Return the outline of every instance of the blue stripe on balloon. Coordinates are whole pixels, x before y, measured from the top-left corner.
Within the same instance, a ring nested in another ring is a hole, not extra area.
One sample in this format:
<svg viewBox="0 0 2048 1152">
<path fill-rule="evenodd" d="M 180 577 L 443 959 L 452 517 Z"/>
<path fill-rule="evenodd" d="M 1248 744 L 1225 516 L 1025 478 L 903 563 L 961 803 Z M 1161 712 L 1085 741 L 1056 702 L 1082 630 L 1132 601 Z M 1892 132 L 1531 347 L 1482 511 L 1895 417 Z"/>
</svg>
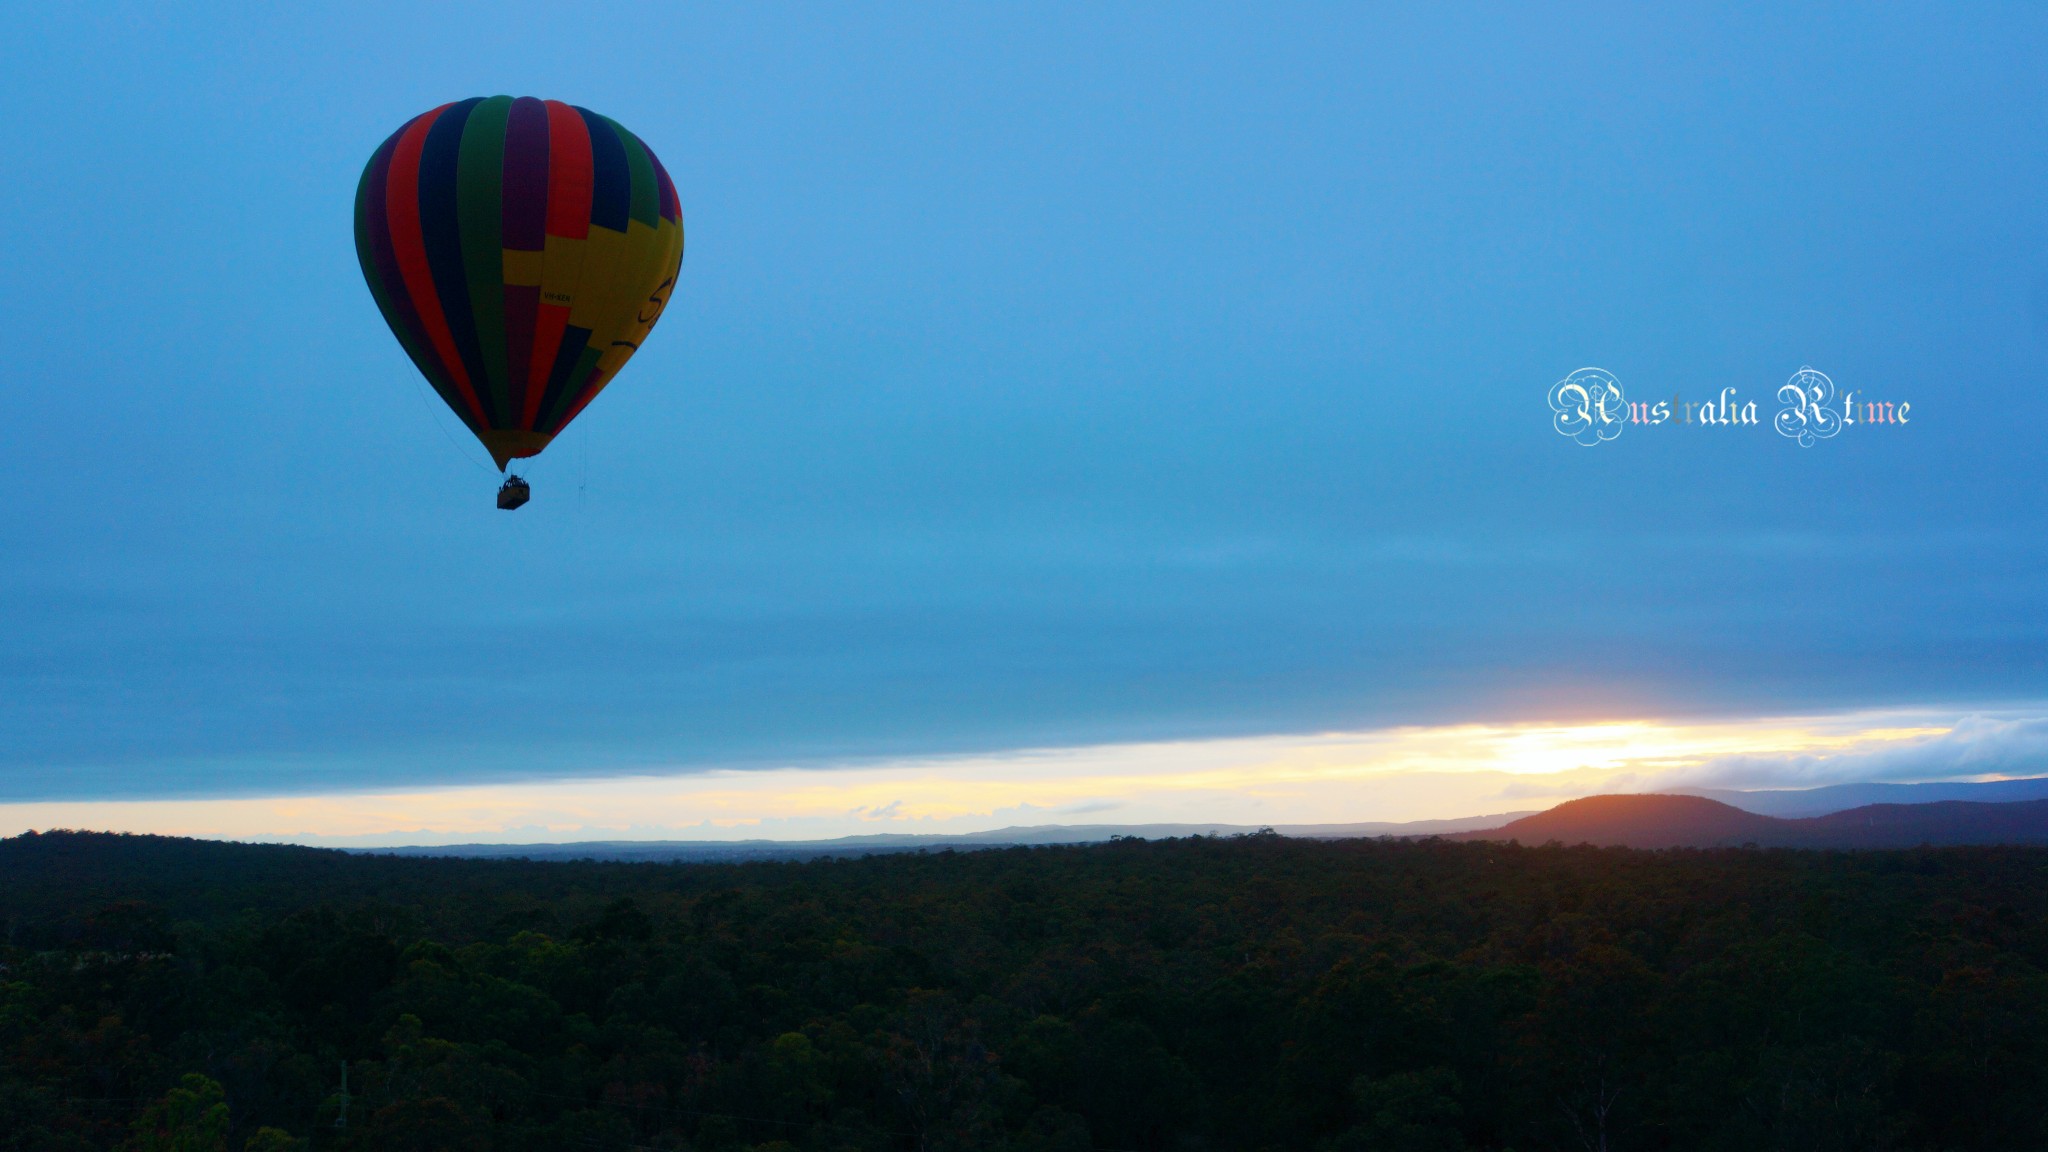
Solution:
<svg viewBox="0 0 2048 1152">
<path fill-rule="evenodd" d="M 470 114 L 482 98 L 473 98 L 451 105 L 430 127 L 423 149 L 418 180 L 419 205 L 424 246 L 444 318 L 490 428 L 502 425 L 493 405 L 488 373 L 484 366 L 469 293 L 459 219 L 457 166 L 463 132 Z"/>
<path fill-rule="evenodd" d="M 604 118 L 584 108 L 576 107 L 576 111 L 583 118 L 591 141 L 594 179 L 590 224 L 622 232 L 627 230 L 630 209 L 631 181 L 629 165 L 624 145 L 617 133 Z"/>
</svg>

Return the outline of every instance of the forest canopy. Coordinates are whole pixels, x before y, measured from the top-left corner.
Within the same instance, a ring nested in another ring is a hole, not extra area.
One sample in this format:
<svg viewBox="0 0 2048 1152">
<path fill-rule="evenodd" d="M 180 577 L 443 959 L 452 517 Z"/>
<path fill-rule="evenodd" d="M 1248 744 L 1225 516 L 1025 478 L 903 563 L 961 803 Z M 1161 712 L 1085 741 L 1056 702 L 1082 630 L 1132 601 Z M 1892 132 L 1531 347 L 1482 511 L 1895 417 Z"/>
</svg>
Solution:
<svg viewBox="0 0 2048 1152">
<path fill-rule="evenodd" d="M 1292 840 L 1270 835 L 738 865 L 559 863 L 408 858 L 61 831 L 0 840 L 0 1149 L 361 1150 L 687 1149 L 708 1152 L 1499 1149 L 2007 1149 L 2048 1145 L 2048 850 L 1987 847 L 1854 853 L 1740 849 L 1660 852 L 1479 843 Z"/>
</svg>

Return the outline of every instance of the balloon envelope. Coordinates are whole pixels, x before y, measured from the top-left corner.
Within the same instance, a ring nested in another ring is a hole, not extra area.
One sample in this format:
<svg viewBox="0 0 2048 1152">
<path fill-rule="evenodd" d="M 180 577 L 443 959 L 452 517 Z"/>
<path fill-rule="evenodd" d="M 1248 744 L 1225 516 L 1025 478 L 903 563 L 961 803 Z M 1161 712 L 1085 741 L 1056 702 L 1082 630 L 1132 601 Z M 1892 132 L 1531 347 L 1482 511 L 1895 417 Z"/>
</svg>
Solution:
<svg viewBox="0 0 2048 1152">
<path fill-rule="evenodd" d="M 605 387 L 649 333 L 674 289 L 684 245 L 677 193 L 660 161 L 639 139 L 609 118 L 559 102 L 497 96 L 446 104 L 410 120 L 377 149 L 360 179 L 354 216 L 358 254 L 366 280 L 391 330 L 439 395 L 479 438 L 502 470 L 510 458 L 534 456 Z"/>
</svg>

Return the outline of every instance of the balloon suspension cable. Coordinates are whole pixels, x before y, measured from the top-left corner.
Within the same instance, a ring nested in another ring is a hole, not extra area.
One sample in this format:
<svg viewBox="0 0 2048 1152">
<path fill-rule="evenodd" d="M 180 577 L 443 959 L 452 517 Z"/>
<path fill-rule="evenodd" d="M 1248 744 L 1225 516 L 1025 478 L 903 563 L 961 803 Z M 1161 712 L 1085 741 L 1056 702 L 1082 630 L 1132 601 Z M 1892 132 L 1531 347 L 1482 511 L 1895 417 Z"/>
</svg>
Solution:
<svg viewBox="0 0 2048 1152">
<path fill-rule="evenodd" d="M 423 383 L 416 375 L 413 380 L 417 395 L 428 410 L 430 418 L 443 435 L 456 449 L 459 455 L 466 461 L 488 473 L 502 470 L 492 468 L 475 458 L 447 428 L 443 422 L 440 413 L 428 398 Z"/>
</svg>

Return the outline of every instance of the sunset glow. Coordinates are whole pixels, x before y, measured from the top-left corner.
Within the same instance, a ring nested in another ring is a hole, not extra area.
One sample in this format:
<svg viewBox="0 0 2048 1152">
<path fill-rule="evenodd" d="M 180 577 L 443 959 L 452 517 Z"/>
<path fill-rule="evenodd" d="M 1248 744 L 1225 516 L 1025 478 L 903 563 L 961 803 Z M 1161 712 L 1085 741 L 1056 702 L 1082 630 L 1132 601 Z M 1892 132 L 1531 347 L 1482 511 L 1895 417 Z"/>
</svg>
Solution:
<svg viewBox="0 0 2048 1152">
<path fill-rule="evenodd" d="M 871 833 L 961 833 L 1016 825 L 1136 823 L 1315 824 L 1432 819 L 1534 809 L 1593 792 L 1757 785 L 1758 766 L 1779 766 L 1781 787 L 1828 783 L 1909 752 L 1934 757 L 1969 733 L 1973 748 L 2034 729 L 2034 714 L 1862 712 L 1825 716 L 1686 722 L 1645 719 L 1569 725 L 1528 724 L 1398 728 L 1365 732 L 1030 750 L 1011 754 L 585 779 L 402 791 L 243 798 L 22 803 L 0 807 L 0 834 L 63 827 L 347 844 L 484 840 L 530 842 L 607 838 L 796 839 Z M 1926 770 L 1894 769 L 1890 778 L 1962 778 L 1931 760 Z M 1969 778 L 1999 776 L 1995 755 Z M 1751 776 L 1726 780 L 1730 765 L 1740 765 Z"/>
</svg>

